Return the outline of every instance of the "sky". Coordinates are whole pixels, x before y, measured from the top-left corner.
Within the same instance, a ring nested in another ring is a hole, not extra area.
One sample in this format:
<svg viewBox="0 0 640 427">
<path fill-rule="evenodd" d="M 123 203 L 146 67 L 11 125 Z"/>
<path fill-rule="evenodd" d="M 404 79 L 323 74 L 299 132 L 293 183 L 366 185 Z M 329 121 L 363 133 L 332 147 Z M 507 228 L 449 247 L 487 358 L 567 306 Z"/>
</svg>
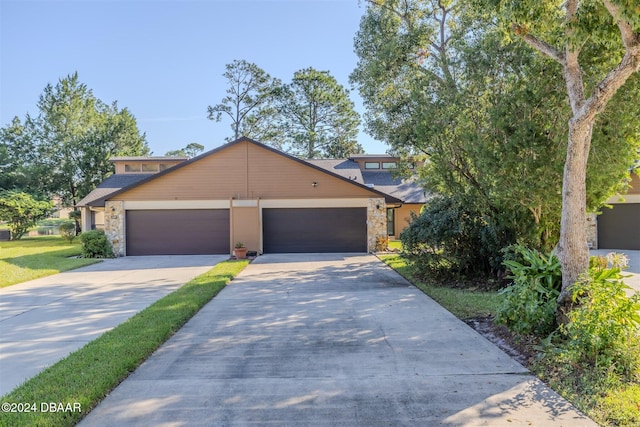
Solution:
<svg viewBox="0 0 640 427">
<path fill-rule="evenodd" d="M 154 155 L 161 155 L 196 141 L 209 150 L 224 144 L 224 138 L 232 135 L 229 120 L 217 122 L 207 119 L 207 106 L 219 103 L 225 95 L 226 81 L 223 76 L 226 64 L 242 59 L 255 63 L 272 76 L 290 83 L 294 72 L 309 67 L 329 71 L 345 88 L 350 88 L 348 77 L 357 64 L 357 57 L 353 51 L 353 40 L 365 9 L 360 0 L 203 0 L 199 1 L 187 0 L 0 0 L 0 126 L 6 126 L 16 116 L 23 120 L 26 114 L 37 115 L 37 102 L 47 83 L 54 84 L 77 70 L 80 82 L 86 84 L 96 97 L 107 103 L 117 101 L 119 108 L 127 108 L 135 117 Z M 385 153 L 388 147 L 360 130 L 359 140 L 367 153 Z M 365 112 L 356 90 L 351 90 L 351 97 L 361 115 Z"/>
</svg>

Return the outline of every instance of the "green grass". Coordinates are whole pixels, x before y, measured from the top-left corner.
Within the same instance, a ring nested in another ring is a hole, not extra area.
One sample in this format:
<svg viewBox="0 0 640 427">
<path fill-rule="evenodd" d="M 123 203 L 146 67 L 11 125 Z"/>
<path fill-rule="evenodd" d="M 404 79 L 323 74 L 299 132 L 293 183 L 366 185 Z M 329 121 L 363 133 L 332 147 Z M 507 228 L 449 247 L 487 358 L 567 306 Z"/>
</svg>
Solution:
<svg viewBox="0 0 640 427">
<path fill-rule="evenodd" d="M 1 398 L 1 402 L 34 402 L 39 410 L 41 402 L 57 402 L 81 405 L 81 412 L 70 412 L 0 413 L 0 426 L 71 426 L 76 424 L 114 388 L 139 366 L 152 353 L 178 330 L 248 264 L 247 260 L 235 261 L 226 261 L 218 264 L 208 272 L 194 279 L 121 324 L 42 372 Z"/>
<path fill-rule="evenodd" d="M 26 237 L 20 240 L 12 241 L 0 241 L 0 288 L 69 270 L 99 262 L 97 259 L 71 258 L 81 254 L 81 244 L 79 238 L 70 244 L 59 236 L 43 236 L 41 237 Z"/>
<path fill-rule="evenodd" d="M 429 296 L 457 317 L 461 319 L 467 319 L 480 316 L 494 315 L 501 301 L 501 299 L 497 292 L 488 292 L 454 288 L 439 286 L 437 281 L 429 282 L 418 278 L 412 274 L 411 270 L 406 261 L 401 255 L 384 255 L 380 254 L 379 258 Z"/>
</svg>

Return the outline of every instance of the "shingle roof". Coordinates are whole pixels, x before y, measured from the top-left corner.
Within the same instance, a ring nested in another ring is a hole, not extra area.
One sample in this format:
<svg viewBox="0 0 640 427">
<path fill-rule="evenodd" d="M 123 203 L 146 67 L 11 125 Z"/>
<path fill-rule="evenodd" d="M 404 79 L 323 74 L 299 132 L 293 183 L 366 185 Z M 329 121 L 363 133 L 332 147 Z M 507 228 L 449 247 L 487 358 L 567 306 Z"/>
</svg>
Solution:
<svg viewBox="0 0 640 427">
<path fill-rule="evenodd" d="M 78 203 L 78 206 L 90 206 L 95 202 L 108 196 L 114 192 L 147 178 L 154 174 L 115 174 L 110 176 L 101 183 Z"/>
<path fill-rule="evenodd" d="M 417 203 L 419 204 L 427 202 L 427 196 L 424 189 L 416 182 L 415 178 L 410 178 L 406 179 L 398 177 L 394 177 L 391 171 L 387 170 L 369 171 L 361 171 L 358 163 L 352 160 L 333 159 L 331 160 L 306 160 L 308 162 L 336 173 L 399 199 L 406 203 Z M 370 157 L 381 157 L 384 155 L 367 155 Z"/>
</svg>

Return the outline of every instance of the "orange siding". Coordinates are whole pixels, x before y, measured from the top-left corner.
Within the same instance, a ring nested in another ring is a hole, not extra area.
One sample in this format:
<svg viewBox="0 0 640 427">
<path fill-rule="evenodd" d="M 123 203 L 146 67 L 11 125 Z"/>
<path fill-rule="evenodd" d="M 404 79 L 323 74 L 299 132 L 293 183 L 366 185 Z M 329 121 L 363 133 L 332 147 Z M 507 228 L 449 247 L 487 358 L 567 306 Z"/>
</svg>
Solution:
<svg viewBox="0 0 640 427">
<path fill-rule="evenodd" d="M 229 199 L 310 198 L 369 197 L 376 195 L 365 189 L 354 185 L 250 143 L 242 142 L 222 150 L 123 193 L 114 198 L 118 200 L 225 200 Z M 313 182 L 317 183 L 316 187 L 311 186 Z"/>
<path fill-rule="evenodd" d="M 411 217 L 411 212 L 416 213 L 414 214 L 419 215 L 422 204 L 405 204 L 398 208 L 395 209 L 395 238 L 399 239 L 400 234 L 409 224 Z"/>
<path fill-rule="evenodd" d="M 259 216 L 259 207 L 233 207 L 231 211 L 232 219 L 232 240 L 231 244 L 234 245 L 238 242 L 243 242 L 249 251 L 260 251 L 260 234 L 261 226 Z"/>
</svg>

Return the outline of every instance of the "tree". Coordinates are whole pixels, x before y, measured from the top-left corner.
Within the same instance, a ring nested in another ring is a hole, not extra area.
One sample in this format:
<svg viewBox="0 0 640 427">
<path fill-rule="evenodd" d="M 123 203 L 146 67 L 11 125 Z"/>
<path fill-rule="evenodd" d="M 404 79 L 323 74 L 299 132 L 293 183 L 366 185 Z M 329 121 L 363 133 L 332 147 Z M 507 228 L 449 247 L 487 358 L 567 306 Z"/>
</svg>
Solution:
<svg viewBox="0 0 640 427">
<path fill-rule="evenodd" d="M 587 167 L 596 121 L 619 90 L 637 90 L 638 80 L 631 77 L 640 70 L 640 15 L 637 2 L 624 0 L 593 0 L 589 1 L 569 0 L 561 2 L 549 0 L 522 1 L 500 0 L 502 16 L 510 25 L 513 32 L 536 51 L 560 64 L 572 115 L 568 121 L 568 138 L 563 176 L 560 236 L 557 251 L 562 267 L 563 277 L 562 291 L 559 300 L 560 305 L 566 307 L 570 305 L 571 288 L 588 269 L 589 257 L 587 242 Z M 616 146 L 622 142 L 613 140 L 609 144 Z M 635 86 L 625 86 L 626 81 Z"/>
<path fill-rule="evenodd" d="M 189 143 L 186 147 L 176 150 L 169 151 L 164 155 L 169 156 L 186 157 L 191 158 L 195 157 L 204 151 L 204 146 L 198 143 Z"/>
<path fill-rule="evenodd" d="M 536 247 L 549 248 L 557 242 L 561 205 L 561 184 L 564 159 L 562 143 L 567 138 L 563 120 L 570 112 L 561 94 L 562 82 L 555 79 L 553 66 L 529 50 L 519 41 L 504 44 L 502 31 L 483 7 L 476 8 L 474 2 L 384 0 L 370 1 L 354 43 L 360 61 L 351 76 L 367 107 L 366 124 L 371 135 L 388 142 L 396 153 L 407 156 L 424 155 L 427 161 L 420 171 L 422 181 L 428 190 L 456 200 L 482 216 L 486 224 L 494 224 L 491 239 L 494 249 L 518 240 Z M 620 112 L 609 117 L 602 133 L 595 139 L 594 161 L 590 166 L 589 177 L 600 184 L 600 188 L 591 187 L 588 198 L 591 209 L 596 209 L 610 195 L 621 188 L 622 177 L 628 173 L 628 162 L 637 148 L 637 128 L 615 126 L 625 113 L 640 117 L 631 100 L 620 98 L 615 101 Z M 612 134 L 623 142 L 614 151 L 607 140 Z"/>
<path fill-rule="evenodd" d="M 360 121 L 359 116 L 354 109 L 354 103 L 350 100 L 348 91 L 327 71 L 319 71 L 312 68 L 307 68 L 294 73 L 291 83 L 283 86 L 279 92 L 278 107 L 281 119 L 283 145 L 286 151 L 294 155 L 311 159 L 321 157 L 338 158 L 345 157 L 355 152 L 362 152 L 362 148 L 357 142 L 358 128 Z"/>
<path fill-rule="evenodd" d="M 39 114 L 34 118 L 28 113 L 23 123 L 17 118 L 0 132 L 2 143 L 8 149 L 10 160 L 9 172 L 13 178 L 10 187 L 24 189 L 36 194 L 49 196 L 59 195 L 67 205 L 75 206 L 78 201 L 92 190 L 113 171 L 109 159 L 114 156 L 144 155 L 149 153 L 144 134 L 140 134 L 134 116 L 126 109 L 119 109 L 116 102 L 108 105 L 96 98 L 88 87 L 79 81 L 78 74 L 76 73 L 59 80 L 55 87 L 48 83 L 38 101 Z"/>
<path fill-rule="evenodd" d="M 6 191 L 0 194 L 0 219 L 8 223 L 11 234 L 11 240 L 18 240 L 22 238 L 30 228 L 36 225 L 38 221 L 46 217 L 51 211 L 53 207 L 53 203 L 48 201 L 39 201 L 35 199 L 27 193 L 11 191 Z"/>
<path fill-rule="evenodd" d="M 240 136 L 244 136 L 267 143 L 275 142 L 277 134 L 274 118 L 276 112 L 272 105 L 274 97 L 274 92 L 281 84 L 279 80 L 275 79 L 255 64 L 244 60 L 235 60 L 231 63 L 226 65 L 226 71 L 223 75 L 228 82 L 227 95 L 222 99 L 221 103 L 208 107 L 208 118 L 219 122 L 224 114 L 231 119 L 232 136 L 225 139 L 228 141 L 237 140 Z"/>
</svg>

